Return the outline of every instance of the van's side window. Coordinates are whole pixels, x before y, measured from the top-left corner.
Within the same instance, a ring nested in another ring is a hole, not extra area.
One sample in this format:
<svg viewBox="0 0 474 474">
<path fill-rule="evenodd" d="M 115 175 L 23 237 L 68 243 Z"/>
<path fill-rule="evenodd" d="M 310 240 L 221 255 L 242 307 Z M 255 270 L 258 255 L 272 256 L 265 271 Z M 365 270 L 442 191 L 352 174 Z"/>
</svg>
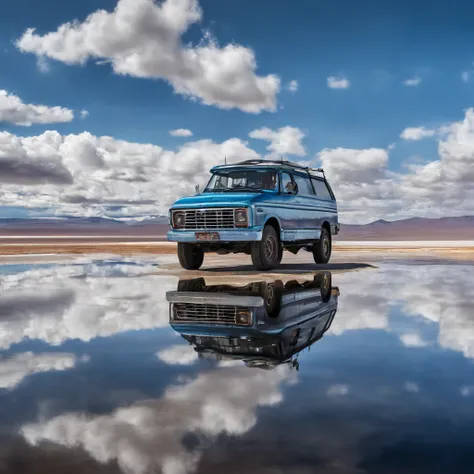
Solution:
<svg viewBox="0 0 474 474">
<path fill-rule="evenodd" d="M 312 179 L 312 182 L 314 187 L 316 191 L 316 194 L 318 198 L 328 200 L 332 200 L 332 197 L 324 181 L 316 179 Z"/>
<path fill-rule="evenodd" d="M 281 192 L 284 193 L 291 193 L 291 192 L 293 188 L 293 182 L 290 174 L 286 173 L 287 172 L 282 172 L 281 187 Z"/>
<path fill-rule="evenodd" d="M 309 179 L 299 175 L 295 174 L 294 178 L 296 182 L 299 196 L 300 195 L 307 196 L 314 196 L 314 192 Z"/>
</svg>

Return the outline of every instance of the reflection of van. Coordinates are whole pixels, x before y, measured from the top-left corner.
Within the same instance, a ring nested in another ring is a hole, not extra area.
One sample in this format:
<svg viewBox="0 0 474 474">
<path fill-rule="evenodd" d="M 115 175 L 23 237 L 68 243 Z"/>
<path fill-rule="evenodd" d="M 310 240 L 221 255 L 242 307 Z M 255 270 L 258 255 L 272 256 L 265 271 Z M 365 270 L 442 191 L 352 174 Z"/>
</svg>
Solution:
<svg viewBox="0 0 474 474">
<path fill-rule="evenodd" d="M 167 299 L 170 303 L 170 325 L 190 343 L 201 356 L 211 354 L 215 357 L 244 359 L 248 365 L 267 367 L 290 360 L 292 356 L 320 339 L 330 326 L 337 310 L 338 288 L 331 286 L 331 273 L 325 272 L 314 276 L 314 280 L 301 283 L 290 281 L 285 284 L 277 281 L 271 283 L 259 282 L 240 287 L 228 285 L 207 286 L 203 278 L 181 281 L 177 291 L 167 292 Z"/>
</svg>

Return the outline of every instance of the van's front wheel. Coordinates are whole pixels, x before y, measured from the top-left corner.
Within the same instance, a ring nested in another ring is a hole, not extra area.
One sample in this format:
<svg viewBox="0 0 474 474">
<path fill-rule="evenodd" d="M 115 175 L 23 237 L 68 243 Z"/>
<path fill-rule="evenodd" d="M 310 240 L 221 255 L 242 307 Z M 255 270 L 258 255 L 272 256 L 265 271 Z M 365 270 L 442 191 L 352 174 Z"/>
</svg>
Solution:
<svg viewBox="0 0 474 474">
<path fill-rule="evenodd" d="M 251 246 L 251 256 L 254 267 L 261 272 L 275 268 L 281 262 L 281 244 L 274 228 L 268 225 L 264 228 L 261 241 L 253 242 Z"/>
<path fill-rule="evenodd" d="M 199 246 L 194 244 L 178 242 L 178 257 L 180 264 L 184 269 L 191 270 L 196 270 L 200 268 L 203 262 L 204 258 L 204 252 Z"/>
</svg>

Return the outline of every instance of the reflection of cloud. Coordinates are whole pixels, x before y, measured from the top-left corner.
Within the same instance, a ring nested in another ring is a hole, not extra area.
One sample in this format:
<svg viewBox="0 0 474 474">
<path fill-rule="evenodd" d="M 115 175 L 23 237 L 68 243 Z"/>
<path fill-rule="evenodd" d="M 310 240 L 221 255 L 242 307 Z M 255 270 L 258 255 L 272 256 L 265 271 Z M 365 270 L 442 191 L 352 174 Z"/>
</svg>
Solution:
<svg viewBox="0 0 474 474">
<path fill-rule="evenodd" d="M 335 318 L 327 334 L 332 334 L 339 335 L 349 330 L 372 329 L 387 329 L 389 324 L 388 321 L 388 298 L 383 296 L 379 291 L 373 291 L 379 286 L 380 273 L 375 271 L 368 271 L 363 274 L 357 273 L 338 275 L 338 284 L 341 283 L 341 296 L 338 301 L 338 310 Z"/>
<path fill-rule="evenodd" d="M 188 365 L 192 364 L 198 360 L 198 355 L 191 345 L 178 344 L 167 348 L 160 351 L 156 354 L 158 359 L 168 364 L 173 365 Z"/>
<path fill-rule="evenodd" d="M 8 358 L 0 358 L 0 388 L 9 389 L 13 389 L 18 385 L 27 377 L 32 374 L 51 371 L 60 371 L 69 369 L 74 367 L 79 360 L 85 361 L 88 359 L 77 359 L 73 354 L 65 353 L 49 353 L 35 354 L 31 352 L 27 352 L 14 355 Z"/>
<path fill-rule="evenodd" d="M 407 392 L 414 393 L 418 393 L 420 390 L 419 386 L 417 383 L 413 382 L 407 382 L 404 384 L 404 388 Z"/>
<path fill-rule="evenodd" d="M 474 392 L 474 386 L 462 386 L 460 390 L 461 395 L 465 397 L 472 395 Z"/>
<path fill-rule="evenodd" d="M 474 315 L 471 304 L 474 300 L 474 273 L 471 266 L 465 265 L 448 266 L 442 265 L 421 265 L 417 266 L 385 265 L 375 272 L 339 274 L 337 283 L 341 289 L 341 296 L 339 300 L 338 312 L 328 333 L 338 335 L 352 329 L 376 329 L 395 330 L 390 327 L 388 316 L 390 307 L 399 307 L 407 317 L 404 321 L 406 327 L 400 337 L 403 344 L 412 347 L 422 347 L 429 344 L 418 332 L 422 323 L 421 329 L 425 328 L 427 323 L 439 323 L 438 343 L 441 347 L 461 352 L 467 357 L 474 358 Z"/>
<path fill-rule="evenodd" d="M 103 337 L 126 331 L 168 326 L 168 305 L 165 298 L 165 292 L 176 287 L 175 278 L 151 274 L 155 267 L 148 265 L 130 265 L 125 262 L 111 265 L 97 262 L 86 265 L 67 265 L 43 269 L 35 269 L 21 273 L 3 276 L 0 282 L 0 348 L 5 349 L 25 338 L 41 339 L 52 345 L 59 345 L 68 339 L 80 339 L 87 342 L 96 337 Z"/>
<path fill-rule="evenodd" d="M 334 384 L 336 385 L 331 385 L 327 391 L 327 396 L 333 397 L 334 396 L 344 396 L 348 395 L 350 388 L 348 385 L 342 384 Z"/>
<path fill-rule="evenodd" d="M 43 441 L 49 441 L 68 447 L 82 447 L 93 458 L 102 464 L 115 460 L 125 472 L 136 474 L 161 471 L 165 474 L 179 474 L 193 471 L 200 457 L 199 447 L 187 450 L 183 442 L 187 434 L 204 435 L 212 438 L 224 433 L 236 435 L 245 433 L 256 424 L 256 407 L 275 405 L 283 399 L 278 386 L 289 377 L 290 373 L 287 366 L 281 366 L 275 371 L 257 371 L 242 367 L 217 369 L 201 374 L 194 380 L 186 384 L 169 388 L 161 399 L 135 404 L 125 408 L 120 408 L 108 415 L 97 416 L 72 413 L 58 416 L 48 421 L 23 426 L 21 432 L 30 444 L 36 445 Z M 201 437 L 195 437 L 198 444 Z"/>
<path fill-rule="evenodd" d="M 403 344 L 408 347 L 424 347 L 428 345 L 428 343 L 422 339 L 420 335 L 414 332 L 412 333 L 407 333 L 400 336 L 400 339 Z"/>
</svg>

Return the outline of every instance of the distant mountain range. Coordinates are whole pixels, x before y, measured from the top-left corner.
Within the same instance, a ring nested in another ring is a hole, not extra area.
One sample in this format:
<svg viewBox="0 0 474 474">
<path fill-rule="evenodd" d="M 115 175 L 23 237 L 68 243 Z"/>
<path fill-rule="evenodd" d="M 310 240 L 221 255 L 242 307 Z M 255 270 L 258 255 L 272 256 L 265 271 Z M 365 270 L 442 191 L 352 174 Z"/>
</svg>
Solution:
<svg viewBox="0 0 474 474">
<path fill-rule="evenodd" d="M 167 217 L 160 216 L 139 222 L 127 222 L 97 217 L 84 218 L 80 217 L 69 217 L 38 219 L 18 219 L 10 218 L 0 219 L 0 236 L 14 235 L 19 236 L 42 235 L 49 236 L 58 235 L 73 236 L 127 236 L 164 238 L 168 228 Z M 341 224 L 341 231 L 336 240 L 405 240 L 409 241 L 418 240 L 474 240 L 474 216 L 465 216 L 463 217 L 450 217 L 434 219 L 420 218 L 405 219 L 391 222 L 383 220 L 379 220 L 365 225 L 355 225 Z"/>
<path fill-rule="evenodd" d="M 164 216 L 148 219 L 139 222 L 133 221 L 122 221 L 97 217 L 66 217 L 56 218 L 41 218 L 23 219 L 8 218 L 0 219 L 0 236 L 15 235 L 92 235 L 108 235 L 141 236 L 162 235 L 167 232 L 168 224 L 168 218 Z"/>
<path fill-rule="evenodd" d="M 364 225 L 341 225 L 341 231 L 337 238 L 339 240 L 365 240 L 370 241 L 405 240 L 409 241 L 424 240 L 474 240 L 474 216 L 465 216 L 461 217 L 451 217 L 431 219 L 425 218 L 412 218 L 389 222 L 390 221 L 380 220 Z"/>
</svg>

